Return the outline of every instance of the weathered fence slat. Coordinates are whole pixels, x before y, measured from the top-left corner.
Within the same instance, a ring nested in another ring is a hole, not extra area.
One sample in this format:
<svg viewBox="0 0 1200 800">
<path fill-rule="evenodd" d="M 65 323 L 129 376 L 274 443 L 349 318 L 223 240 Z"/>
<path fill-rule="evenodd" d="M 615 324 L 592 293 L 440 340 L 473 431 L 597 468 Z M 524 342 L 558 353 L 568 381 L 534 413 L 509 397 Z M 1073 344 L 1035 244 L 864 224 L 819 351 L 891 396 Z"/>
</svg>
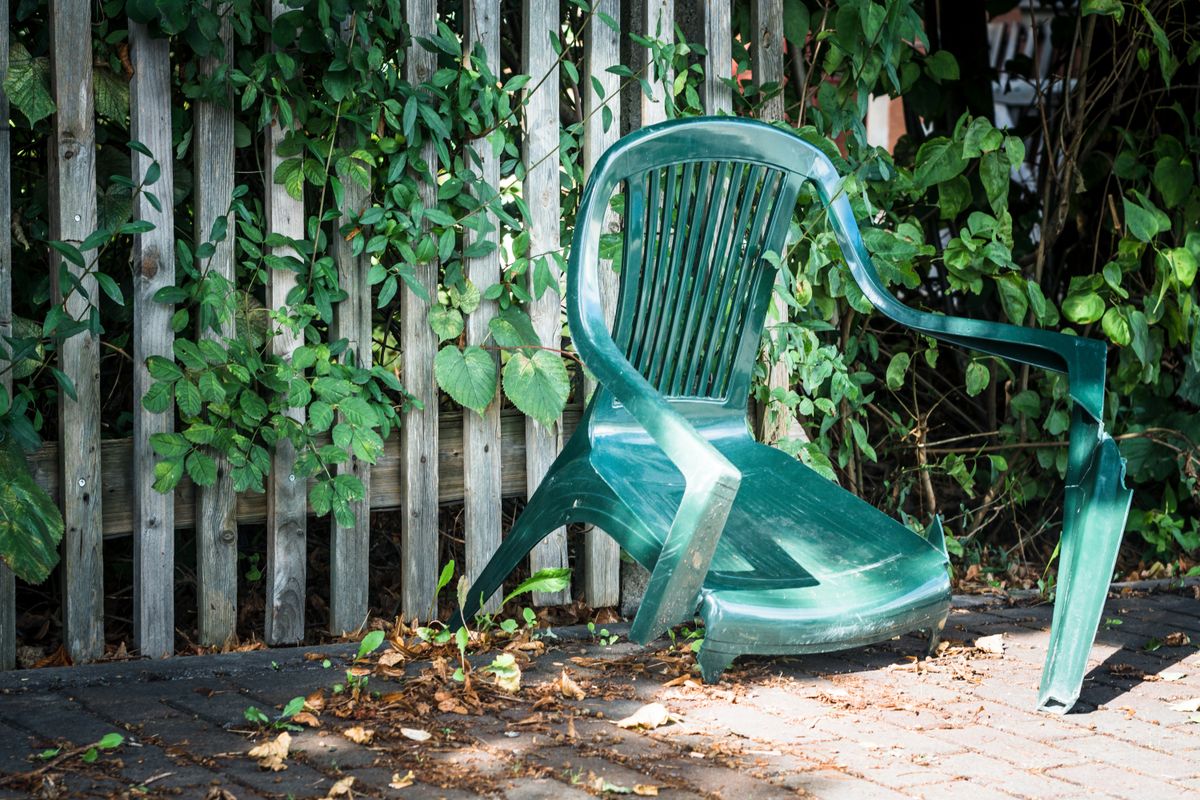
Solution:
<svg viewBox="0 0 1200 800">
<path fill-rule="evenodd" d="M 403 519 L 402 560 L 402 610 L 405 617 L 425 619 L 436 613 L 435 596 L 439 537 L 437 501 L 439 494 L 438 458 L 439 450 L 438 397 L 433 371 L 437 342 L 427 320 L 429 304 L 411 291 L 402 291 L 400 305 L 402 333 L 401 370 L 405 388 L 424 408 L 406 412 L 400 431 Z M 423 48 L 414 38 L 429 36 L 434 32 L 437 15 L 436 0 L 405 0 L 405 16 L 414 39 L 407 52 L 406 78 L 414 85 L 427 82 L 436 68 L 436 56 Z M 436 205 L 436 151 L 432 142 L 425 142 L 420 156 L 429 168 L 429 178 L 423 181 L 420 190 L 421 201 L 427 208 Z M 433 298 L 440 279 L 438 260 L 414 266 L 416 278 Z"/>
<path fill-rule="evenodd" d="M 267 592 L 265 638 L 271 644 L 298 642 L 304 637 L 306 554 L 306 483 L 295 474 L 297 451 L 289 439 L 281 438 L 276 445 L 267 486 Z M 304 239 L 304 203 L 290 196 L 283 185 L 272 179 L 282 159 L 277 152 L 287 133 L 276 115 L 265 142 L 265 208 L 268 231 L 296 240 Z M 271 269 L 267 288 L 268 308 L 277 310 L 287 305 L 287 296 L 297 283 L 297 274 L 288 270 Z M 301 343 L 300 333 L 282 325 L 271 339 L 271 352 L 288 362 Z M 288 10 L 283 0 L 271 0 L 271 14 L 273 20 Z M 292 247 L 273 247 L 274 255 L 281 257 L 300 257 Z M 304 408 L 289 408 L 287 414 L 299 424 L 304 425 Z"/>
<path fill-rule="evenodd" d="M 732 89 L 726 81 L 732 79 L 732 26 L 730 14 L 730 0 L 708 0 L 704 5 L 704 45 L 706 49 L 704 77 L 704 104 L 706 114 L 730 113 L 732 109 Z"/>
<path fill-rule="evenodd" d="M 337 465 L 337 473 L 356 476 L 364 485 L 364 501 L 353 503 L 354 525 L 344 526 L 333 519 L 331 547 L 330 633 L 356 632 L 365 622 L 368 610 L 370 519 L 370 465 L 357 458 L 351 449 L 348 462 Z M 369 259 L 364 252 L 354 256 L 350 243 L 338 233 L 336 223 L 333 230 L 334 255 L 337 266 L 339 285 L 349 296 L 335 307 L 332 334 L 334 340 L 346 339 L 350 343 L 344 357 L 351 358 L 360 367 L 369 368 L 372 363 L 372 294 L 368 281 Z M 368 191 L 351 175 L 339 175 L 343 189 L 343 210 L 361 214 L 368 199 Z M 344 24 L 343 35 L 352 48 L 355 25 L 349 20 Z M 356 143 L 352 137 L 342 143 L 353 151 Z"/>
<path fill-rule="evenodd" d="M 560 249 L 561 191 L 557 150 L 559 143 L 559 67 L 546 21 L 559 19 L 559 0 L 525 0 L 523 4 L 523 72 L 531 76 L 530 86 L 534 87 L 526 105 L 523 156 L 526 172 L 523 187 L 523 197 L 530 213 L 528 253 L 535 257 L 542 256 L 555 279 L 555 289 L 536 297 L 533 265 L 529 270 L 529 287 L 535 298 L 529 310 L 534 329 L 543 345 L 553 347 L 561 346 L 561 296 L 558 290 L 560 270 L 551 255 Z M 561 448 L 561 419 L 550 429 L 530 418 L 525 418 L 527 495 L 532 497 Z M 530 554 L 531 571 L 568 566 L 566 528 L 559 528 L 537 545 Z M 568 588 L 556 593 L 534 593 L 533 602 L 540 605 L 564 604 L 570 601 L 571 594 Z"/>
<path fill-rule="evenodd" d="M 782 18 L 782 0 L 754 0 L 751 9 L 751 51 L 754 82 L 760 86 L 771 84 L 778 86 L 782 83 L 784 67 L 783 55 L 783 34 L 780 22 Z M 789 423 L 794 419 L 790 414 L 773 420 L 768 413 L 763 413 L 759 435 L 763 441 L 774 442 L 791 433 Z M 760 117 L 766 121 L 784 120 L 784 94 L 780 91 L 767 101 L 760 110 Z M 787 364 L 781 360 L 772 364 L 768 379 L 768 389 L 788 388 L 791 379 Z M 781 277 L 776 284 L 776 293 L 772 299 L 772 317 L 781 324 L 788 319 L 788 307 L 778 292 L 786 291 Z"/>
<path fill-rule="evenodd" d="M 101 514 L 99 336 L 87 330 L 58 342 L 59 369 L 73 382 L 76 400 L 59 391 L 58 403 L 62 481 L 61 499 L 65 526 L 62 548 L 64 633 L 67 651 L 74 662 L 89 661 L 103 654 L 103 587 Z M 54 146 L 50 153 L 51 237 L 78 245 L 97 228 L 94 98 L 93 93 L 91 6 L 90 0 L 54 0 L 51 5 L 52 78 L 56 105 Z M 96 312 L 99 289 L 94 275 L 65 261 L 54 251 L 50 263 L 55 302 L 66 300 L 65 310 L 72 319 L 87 320 Z M 75 292 L 58 278 L 61 263 L 73 282 L 78 282 Z"/>
<path fill-rule="evenodd" d="M 6 356 L 9 350 L 7 339 L 12 333 L 11 240 L 11 227 L 8 223 L 11 218 L 10 146 L 9 102 L 2 88 L 8 70 L 9 46 L 8 3 L 0 3 L 0 371 L 0 390 L 11 399 L 12 375 Z M 15 625 L 15 577 L 6 565 L 0 564 L 0 671 L 15 667 L 16 630 Z"/>
<path fill-rule="evenodd" d="M 584 33 L 584 52 L 585 68 L 580 81 L 580 88 L 583 94 L 584 131 L 583 150 L 584 173 L 588 175 L 606 149 L 619 138 L 621 127 L 620 123 L 619 78 L 606 69 L 620 63 L 620 35 L 597 16 L 601 12 L 616 20 L 621 19 L 620 0 L 597 0 L 593 6 L 593 15 Z M 585 601 L 594 608 L 616 606 L 619 602 L 620 547 L 614 540 L 601 530 L 592 527 L 585 534 Z M 610 269 L 601 269 L 602 301 L 610 327 L 614 318 L 619 285 L 617 273 Z M 611 119 L 606 127 L 605 121 L 604 105 L 611 109 Z M 586 389 L 589 395 L 596 387 L 590 380 Z M 617 221 L 610 216 L 607 227 L 611 230 Z M 598 82 L 603 95 L 597 93 L 594 82 Z"/>
<path fill-rule="evenodd" d="M 154 164 L 158 164 L 161 176 L 135 196 L 135 218 L 153 223 L 155 229 L 135 236 L 133 244 L 133 397 L 138 405 L 153 383 L 145 359 L 155 356 L 173 360 L 173 335 L 170 324 L 171 306 L 155 300 L 156 291 L 174 285 L 173 165 L 169 39 L 151 36 L 145 26 L 130 21 L 130 56 L 134 74 L 130 85 L 131 135 L 147 147 L 153 157 L 135 151 L 132 155 L 133 181 L 142 184 Z M 172 655 L 174 648 L 174 497 L 154 490 L 156 455 L 150 442 L 153 435 L 173 431 L 173 409 L 155 415 L 135 407 L 133 433 L 134 537 L 134 639 L 141 654 L 154 658 Z M 149 192 L 159 199 L 157 207 L 149 201 Z"/>
<path fill-rule="evenodd" d="M 673 81 L 673 71 L 667 66 L 665 75 L 658 75 L 655 71 L 657 66 L 650 64 L 648 73 L 644 76 L 654 90 L 653 96 L 648 96 L 636 86 L 640 99 L 640 122 L 643 127 L 667 120 L 666 104 L 671 101 L 670 93 Z M 643 4 L 643 17 L 635 23 L 638 31 L 648 38 L 666 42 L 674 42 L 674 0 L 640 0 Z M 643 49 L 642 60 L 648 60 L 649 54 Z M 634 42 L 634 47 L 641 47 Z"/>
<path fill-rule="evenodd" d="M 482 414 L 464 413 L 464 523 L 466 575 L 473 582 L 500 544 L 502 534 L 500 476 L 500 399 L 498 389 Z M 470 0 L 465 5 L 465 48 L 469 51 L 482 44 L 487 66 L 493 76 L 499 74 L 500 42 L 500 0 Z M 485 186 L 480 192 L 479 201 L 487 202 L 496 194 L 499 182 L 499 162 L 488 139 L 480 138 L 469 144 L 478 158 L 478 172 Z M 467 279 L 481 292 L 499 280 L 501 272 L 499 247 L 486 254 L 464 260 Z M 489 323 L 496 313 L 496 301 L 483 300 L 475 311 L 467 315 L 465 326 L 467 346 L 484 345 L 489 335 Z M 469 247 L 476 242 L 491 239 L 498 243 L 497 220 L 489 211 L 486 215 L 492 233 L 466 232 L 464 244 Z M 499 593 L 483 603 L 483 610 L 490 613 L 499 609 Z M 498 367 L 498 353 L 492 351 L 492 357 Z"/>
<path fill-rule="evenodd" d="M 236 499 L 229 461 L 212 449 L 217 468 L 217 479 L 211 487 L 196 487 L 197 594 L 199 641 L 205 645 L 222 645 L 232 637 L 236 630 L 238 536 L 236 514 Z M 234 220 L 228 214 L 234 187 L 234 129 L 232 93 L 228 88 L 223 101 L 200 101 L 196 102 L 193 141 L 195 185 L 194 242 L 209 242 L 215 221 L 223 217 L 228 220 L 227 236 L 219 242 L 207 264 L 210 275 L 235 287 L 234 250 L 236 231 Z M 233 42 L 232 27 L 228 19 L 224 17 L 219 31 L 224 50 L 221 59 L 209 56 L 202 59 L 199 66 L 202 75 L 212 75 L 221 64 L 232 65 Z M 199 335 L 218 341 L 234 335 L 234 320 L 231 316 L 217 320 L 217 331 L 207 326 Z"/>
</svg>

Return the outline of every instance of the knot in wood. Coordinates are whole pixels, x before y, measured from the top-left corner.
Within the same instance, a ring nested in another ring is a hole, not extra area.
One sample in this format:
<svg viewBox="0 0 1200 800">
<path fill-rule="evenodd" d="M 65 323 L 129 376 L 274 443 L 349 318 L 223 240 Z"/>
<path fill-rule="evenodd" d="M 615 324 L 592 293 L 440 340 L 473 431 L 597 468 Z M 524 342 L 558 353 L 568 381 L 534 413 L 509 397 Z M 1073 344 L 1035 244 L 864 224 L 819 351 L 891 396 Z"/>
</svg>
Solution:
<svg viewBox="0 0 1200 800">
<path fill-rule="evenodd" d="M 63 159 L 70 159 L 77 155 L 80 149 L 78 140 L 72 135 L 68 133 L 62 136 L 60 146 L 60 154 Z"/>
<path fill-rule="evenodd" d="M 159 248 L 152 246 L 146 248 L 143 252 L 141 258 L 141 273 L 144 278 L 151 279 L 155 277 L 158 271 L 160 257 Z"/>
</svg>

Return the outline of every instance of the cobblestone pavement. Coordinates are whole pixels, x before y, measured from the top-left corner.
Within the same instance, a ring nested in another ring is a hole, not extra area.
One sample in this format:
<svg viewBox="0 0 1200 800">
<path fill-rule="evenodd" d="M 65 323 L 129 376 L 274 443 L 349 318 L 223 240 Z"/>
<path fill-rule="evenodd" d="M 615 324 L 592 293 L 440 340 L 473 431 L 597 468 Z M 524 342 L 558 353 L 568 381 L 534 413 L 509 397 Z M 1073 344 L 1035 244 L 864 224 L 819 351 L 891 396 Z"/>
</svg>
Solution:
<svg viewBox="0 0 1200 800">
<path fill-rule="evenodd" d="M 277 712 L 289 698 L 331 685 L 352 652 L 345 645 L 11 673 L 0 677 L 0 773 L 6 797 L 72 797 L 321 798 L 351 775 L 353 797 L 435 797 L 576 798 L 636 790 L 666 798 L 914 798 L 1181 797 L 1200 792 L 1200 714 L 1172 709 L 1200 695 L 1200 619 L 1200 602 L 1188 592 L 1110 598 L 1078 711 L 1062 718 L 1033 711 L 1051 609 L 959 598 L 945 634 L 952 644 L 938 659 L 917 663 L 923 643 L 913 635 L 872 648 L 819 656 L 739 662 L 723 683 L 709 688 L 678 680 L 671 686 L 652 650 L 566 639 L 525 665 L 521 696 L 493 712 L 466 716 L 429 710 L 424 726 L 435 735 L 423 743 L 389 732 L 364 745 L 352 743 L 342 731 L 352 719 L 294 733 L 285 771 L 264 771 L 245 751 L 271 737 L 251 734 L 242 712 L 251 705 Z M 52 762 L 37 760 L 43 748 L 87 745 L 115 730 L 126 742 L 85 765 L 80 754 Z M 550 710 L 532 700 L 539 685 L 557 681 L 564 667 L 587 692 L 585 700 L 557 701 Z M 675 720 L 652 731 L 625 730 L 611 723 L 652 701 L 664 704 Z M 973 646 L 977 638 L 1002 633 L 1004 655 L 987 654 Z M 371 689 L 386 693 L 399 683 L 372 677 Z M 333 669 L 304 656 L 318 650 L 329 655 Z M 54 765 L 32 779 L 27 773 L 49 763 Z"/>
</svg>

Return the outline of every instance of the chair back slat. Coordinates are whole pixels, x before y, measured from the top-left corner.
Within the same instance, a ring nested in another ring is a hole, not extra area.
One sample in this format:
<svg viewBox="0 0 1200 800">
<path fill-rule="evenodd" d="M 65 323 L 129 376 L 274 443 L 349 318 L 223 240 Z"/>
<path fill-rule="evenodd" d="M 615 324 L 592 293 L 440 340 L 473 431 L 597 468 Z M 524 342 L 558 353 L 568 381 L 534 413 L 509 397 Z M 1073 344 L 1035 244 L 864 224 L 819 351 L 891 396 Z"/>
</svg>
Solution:
<svg viewBox="0 0 1200 800">
<path fill-rule="evenodd" d="M 677 162 L 656 166 L 625 178 L 626 215 L 621 288 L 613 337 L 630 363 L 665 397 L 727 399 L 745 333 L 755 325 L 758 309 L 764 272 L 773 280 L 774 268 L 762 258 L 768 250 L 779 248 L 791 214 L 780 210 L 785 203 L 794 203 L 796 193 L 787 171 L 749 160 L 680 158 Z"/>
</svg>

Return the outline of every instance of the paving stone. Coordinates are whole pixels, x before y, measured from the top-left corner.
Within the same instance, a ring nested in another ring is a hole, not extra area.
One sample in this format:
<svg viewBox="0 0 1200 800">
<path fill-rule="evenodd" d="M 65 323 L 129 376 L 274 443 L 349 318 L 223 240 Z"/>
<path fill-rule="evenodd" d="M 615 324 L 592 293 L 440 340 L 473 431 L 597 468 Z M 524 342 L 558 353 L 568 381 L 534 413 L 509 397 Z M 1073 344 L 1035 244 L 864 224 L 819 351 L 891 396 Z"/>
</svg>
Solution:
<svg viewBox="0 0 1200 800">
<path fill-rule="evenodd" d="M 1075 764 L 1082 760 L 1079 756 L 1030 735 L 1035 729 L 1027 729 L 1023 736 L 977 723 L 957 728 L 947 728 L 929 731 L 928 736 L 969 749 L 972 753 L 983 754 L 1003 760 L 1014 766 L 1034 770 Z"/>
<path fill-rule="evenodd" d="M 589 800 L 591 795 L 581 789 L 557 781 L 546 779 L 529 779 L 519 781 L 505 792 L 505 800 Z"/>
<path fill-rule="evenodd" d="M 1089 792 L 1100 791 L 1116 797 L 1132 800 L 1143 800 L 1148 796 L 1172 796 L 1178 793 L 1161 780 L 1151 779 L 1125 769 L 1105 764 L 1094 763 L 1078 766 L 1061 768 L 1049 771 L 1051 775 L 1087 788 Z"/>
<path fill-rule="evenodd" d="M 820 798 L 822 800 L 862 800 L 866 798 L 885 800 L 898 800 L 902 798 L 913 798 L 912 794 L 896 791 L 860 777 L 833 770 L 820 770 L 797 775 L 790 787 L 808 797 Z"/>
<path fill-rule="evenodd" d="M 1127 771 L 1141 773 L 1149 777 L 1176 780 L 1200 776 L 1200 765 L 1191 757 L 1180 754 L 1167 754 L 1121 741 L 1108 736 L 1096 735 L 1064 741 L 1061 746 L 1085 757 L 1089 762 L 1109 764 Z"/>
</svg>

